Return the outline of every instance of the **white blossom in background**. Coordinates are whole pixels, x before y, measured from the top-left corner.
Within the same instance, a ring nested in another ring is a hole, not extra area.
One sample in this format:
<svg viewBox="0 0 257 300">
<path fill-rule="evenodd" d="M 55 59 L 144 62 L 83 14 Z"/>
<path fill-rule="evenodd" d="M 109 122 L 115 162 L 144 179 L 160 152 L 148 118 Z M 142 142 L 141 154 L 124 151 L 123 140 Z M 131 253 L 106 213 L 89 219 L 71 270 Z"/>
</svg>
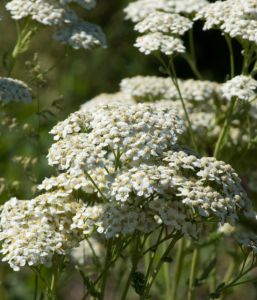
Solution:
<svg viewBox="0 0 257 300">
<path fill-rule="evenodd" d="M 5 102 L 3 103 L 18 102 L 27 103 L 31 103 L 32 101 L 31 89 L 23 82 L 19 80 L 10 78 L 0 77 L 0 101 Z"/>
<path fill-rule="evenodd" d="M 220 225 L 219 229 L 218 227 L 218 232 L 224 234 L 226 236 L 230 236 L 236 232 L 236 227 L 231 225 L 232 224 L 226 223 L 222 224 L 224 225 Z"/>
<path fill-rule="evenodd" d="M 74 12 L 65 7 L 61 5 L 57 2 L 44 0 L 10 0 L 6 5 L 6 9 L 10 12 L 13 19 L 18 20 L 30 16 L 34 20 L 44 25 L 52 26 L 55 25 L 60 25 L 64 23 L 69 22 L 74 18 L 76 18 Z"/>
<path fill-rule="evenodd" d="M 235 235 L 238 242 L 240 244 L 245 248 L 247 248 L 249 250 L 253 251 L 254 255 L 255 254 L 257 253 L 257 235 L 255 233 L 247 232 L 248 233 L 244 232 L 243 233 L 239 233 Z"/>
<path fill-rule="evenodd" d="M 75 49 L 91 49 L 97 47 L 101 47 L 106 48 L 106 41 L 105 36 L 100 27 L 94 24 L 89 23 L 84 21 L 77 21 L 66 25 L 57 30 L 54 35 L 54 39 L 58 41 L 63 44 L 66 44 L 70 46 Z"/>
<path fill-rule="evenodd" d="M 242 4 L 243 9 L 246 13 L 253 14 L 255 14 L 256 16 L 257 10 L 257 4 L 256 0 L 240 0 L 241 6 Z"/>
<path fill-rule="evenodd" d="M 193 24 L 193 22 L 187 18 L 184 17 L 177 14 L 173 14 L 162 12 L 154 12 L 150 14 L 144 19 L 144 20 L 135 25 L 135 30 L 141 33 L 152 32 L 161 32 L 166 34 L 181 35 L 182 35 L 187 31 L 192 28 Z"/>
<path fill-rule="evenodd" d="M 129 4 L 124 10 L 127 19 L 131 20 L 135 23 L 141 21 L 151 13 L 156 11 L 159 10 L 165 10 L 167 7 L 167 0 L 158 0 L 160 1 L 152 0 L 140 0 L 129 3 Z"/>
<path fill-rule="evenodd" d="M 6 4 L 6 8 L 10 13 L 14 20 L 19 20 L 29 16 L 35 21 L 41 24 L 49 26 L 53 28 L 55 32 L 54 37 L 57 41 L 70 46 L 75 49 L 89 49 L 97 47 L 106 47 L 106 41 L 105 36 L 100 27 L 94 24 L 89 23 L 80 19 L 74 10 L 72 10 L 69 4 L 74 2 L 80 5 L 84 9 L 91 9 L 95 6 L 96 2 L 95 0 L 61 0 L 57 1 L 47 0 L 11 0 Z"/>
<path fill-rule="evenodd" d="M 142 21 L 145 18 L 151 13 L 155 12 L 160 11 L 171 13 L 180 13 L 186 15 L 190 17 L 193 15 L 205 6 L 210 3 L 206 0 L 157 0 L 159 1 L 153 0 L 136 0 L 138 1 L 131 2 L 124 10 L 127 19 L 128 19 L 135 23 Z"/>
<path fill-rule="evenodd" d="M 248 101 L 253 100 L 254 97 L 256 97 L 257 81 L 251 77 L 249 76 L 239 75 L 224 83 L 222 87 L 223 96 L 229 100 L 233 98 L 237 98 L 244 101 Z"/>
<path fill-rule="evenodd" d="M 159 77 L 155 76 L 134 76 L 136 77 L 126 78 L 121 81 L 120 86 L 122 92 L 132 96 L 139 102 L 165 100 L 179 100 L 179 96 L 176 88 L 170 78 Z M 184 80 L 179 79 L 178 81 L 181 92 L 183 97 L 185 101 L 202 102 L 207 102 L 213 99 L 219 99 L 222 97 L 221 92 L 221 87 L 219 83 L 210 81 L 203 81 L 190 79 Z"/>
<path fill-rule="evenodd" d="M 196 19 L 203 19 L 205 22 L 204 26 L 204 30 L 208 30 L 212 28 L 217 28 L 228 35 L 233 38 L 237 38 L 241 41 L 242 40 L 250 41 L 256 43 L 257 43 L 257 35 L 256 37 L 257 24 L 256 13 L 251 14 L 254 10 L 254 6 L 251 5 L 252 2 L 247 0 L 246 1 L 236 0 L 228 0 L 224 1 L 218 1 L 214 3 L 211 3 L 199 11 L 196 16 Z"/>
<path fill-rule="evenodd" d="M 172 36 L 166 35 L 163 34 L 159 32 L 154 32 L 156 33 L 151 33 L 138 37 L 134 45 L 135 47 L 139 48 L 139 51 L 147 55 L 148 55 L 154 52 L 159 51 L 167 55 L 172 55 L 176 53 L 184 53 L 186 50 L 181 39 Z"/>
<path fill-rule="evenodd" d="M 95 238 L 91 237 L 89 238 L 84 240 L 80 242 L 79 246 L 71 250 L 71 255 L 72 261 L 76 264 L 83 266 L 88 265 L 92 263 L 97 259 L 100 259 L 104 252 L 103 247 L 99 241 Z"/>
<path fill-rule="evenodd" d="M 199 11 L 201 9 L 209 4 L 210 3 L 206 0 L 171 0 L 168 2 L 174 3 L 175 11 L 176 13 L 180 13 L 188 15 L 193 15 Z"/>
<path fill-rule="evenodd" d="M 60 3 L 65 5 L 73 2 L 78 4 L 82 7 L 89 10 L 95 7 L 96 5 L 96 0 L 59 0 Z"/>
<path fill-rule="evenodd" d="M 83 110 L 87 110 L 94 109 L 95 106 L 102 105 L 122 104 L 136 104 L 136 102 L 134 98 L 132 96 L 122 92 L 118 92 L 116 93 L 110 94 L 104 93 L 97 96 L 86 102 L 83 105 L 82 104 L 80 109 Z"/>
</svg>

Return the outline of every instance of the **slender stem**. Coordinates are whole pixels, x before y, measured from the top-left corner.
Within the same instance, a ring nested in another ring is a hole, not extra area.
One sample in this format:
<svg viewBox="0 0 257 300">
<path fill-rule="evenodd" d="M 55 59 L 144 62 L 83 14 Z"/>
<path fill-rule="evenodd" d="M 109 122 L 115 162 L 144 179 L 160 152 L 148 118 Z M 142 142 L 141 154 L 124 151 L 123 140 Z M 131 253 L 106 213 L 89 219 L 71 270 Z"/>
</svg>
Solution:
<svg viewBox="0 0 257 300">
<path fill-rule="evenodd" d="M 197 67 L 196 53 L 195 49 L 194 38 L 193 30 L 192 28 L 189 32 L 189 43 L 190 53 L 183 56 L 188 63 L 193 72 L 197 78 L 198 79 L 202 80 L 203 79 Z"/>
<path fill-rule="evenodd" d="M 178 235 L 174 237 L 165 251 L 161 257 L 152 273 L 149 281 L 146 285 L 144 297 L 146 297 L 142 299 L 144 299 L 149 297 L 149 293 L 152 286 L 162 266 L 165 261 L 165 259 L 168 255 L 176 243 L 182 236 L 181 234 L 176 234 Z"/>
<path fill-rule="evenodd" d="M 226 273 L 223 281 L 224 283 L 228 283 L 231 279 L 233 275 L 235 268 L 236 264 L 235 266 L 235 262 L 233 258 L 229 265 L 228 269 Z M 219 300 L 223 300 L 225 295 L 224 293 L 220 296 Z"/>
<path fill-rule="evenodd" d="M 87 171 L 86 170 L 84 171 L 86 175 L 96 189 L 104 200 L 107 201 L 107 199 L 103 193 L 93 179 Z"/>
<path fill-rule="evenodd" d="M 191 268 L 189 282 L 189 287 L 188 291 L 187 300 L 194 300 L 195 298 L 195 282 L 197 271 L 198 262 L 199 258 L 199 248 L 195 248 L 193 254 Z"/>
<path fill-rule="evenodd" d="M 223 127 L 220 134 L 218 138 L 218 140 L 215 146 L 214 155 L 214 157 L 219 158 L 220 154 L 220 152 L 222 149 L 224 142 L 225 139 L 227 135 L 231 121 L 236 102 L 236 99 L 234 98 L 230 101 L 232 101 L 230 107 L 228 111 L 227 116 L 223 125 Z"/>
<path fill-rule="evenodd" d="M 203 78 L 201 74 L 198 69 L 196 64 L 191 57 L 186 54 L 184 55 L 183 56 L 185 60 L 186 60 L 194 74 L 198 80 L 203 80 Z"/>
<path fill-rule="evenodd" d="M 135 237 L 135 241 L 134 248 L 132 254 L 132 266 L 127 280 L 122 294 L 121 300 L 125 300 L 127 297 L 127 296 L 131 282 L 133 275 L 135 272 L 137 268 L 137 266 L 141 256 L 140 255 L 140 249 L 141 251 L 140 242 L 140 237 L 138 234 L 136 238 Z"/>
<path fill-rule="evenodd" d="M 192 126 L 188 112 L 182 94 L 178 83 L 177 76 L 174 64 L 173 59 L 171 59 L 170 62 L 172 74 L 171 73 L 171 78 L 178 92 L 183 108 L 185 116 L 188 126 L 189 132 L 193 146 L 196 152 L 198 152 L 198 150 L 192 127 Z"/>
<path fill-rule="evenodd" d="M 229 49 L 230 61 L 230 74 L 231 80 L 235 75 L 235 65 L 234 56 L 234 52 L 231 39 L 226 33 L 225 35 L 225 39 Z"/>
<path fill-rule="evenodd" d="M 102 277 L 101 290 L 99 298 L 99 300 L 104 300 L 105 294 L 105 290 L 107 281 L 107 277 L 109 269 L 109 262 L 111 261 L 112 251 L 112 241 L 108 241 L 107 246 L 107 251 L 105 259 L 104 268 L 104 272 Z"/>
<path fill-rule="evenodd" d="M 35 275 L 34 279 L 35 277 L 34 284 L 34 295 L 33 299 L 36 300 L 38 299 L 38 276 L 36 273 Z"/>
<path fill-rule="evenodd" d="M 177 298 L 177 292 L 181 275 L 184 258 L 184 252 L 185 244 L 185 240 L 182 238 L 179 242 L 176 256 L 175 261 L 175 266 L 174 275 L 172 283 L 172 287 L 171 300 L 176 300 Z"/>
<path fill-rule="evenodd" d="M 196 61 L 196 55 L 194 41 L 193 29 L 190 29 L 189 32 L 189 43 L 190 53 L 192 58 L 195 63 Z"/>
</svg>

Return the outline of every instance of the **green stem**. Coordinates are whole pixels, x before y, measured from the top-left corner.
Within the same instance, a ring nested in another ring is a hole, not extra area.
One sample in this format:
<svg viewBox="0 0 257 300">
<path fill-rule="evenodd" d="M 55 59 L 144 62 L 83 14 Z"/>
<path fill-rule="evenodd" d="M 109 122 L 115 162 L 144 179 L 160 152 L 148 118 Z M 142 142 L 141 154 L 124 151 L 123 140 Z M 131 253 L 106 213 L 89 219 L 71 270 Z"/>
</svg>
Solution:
<svg viewBox="0 0 257 300">
<path fill-rule="evenodd" d="M 221 150 L 222 150 L 224 143 L 224 141 L 227 135 L 228 130 L 232 120 L 232 117 L 236 102 L 236 100 L 237 99 L 233 98 L 224 123 L 220 134 L 218 138 L 218 140 L 215 146 L 214 155 L 214 157 L 219 158 Z"/>
<path fill-rule="evenodd" d="M 223 282 L 227 284 L 231 279 L 233 275 L 235 268 L 236 264 L 235 266 L 235 262 L 233 258 L 231 262 L 232 263 L 230 263 L 227 271 L 224 278 Z M 223 300 L 225 295 L 224 293 L 220 296 L 219 300 Z"/>
<path fill-rule="evenodd" d="M 197 273 L 197 269 L 199 258 L 199 249 L 197 248 L 196 247 L 193 253 L 191 268 L 190 273 L 189 283 L 189 287 L 188 291 L 187 300 L 194 300 L 195 298 L 195 281 Z"/>
<path fill-rule="evenodd" d="M 181 239 L 178 244 L 178 247 L 175 262 L 175 266 L 174 275 L 172 283 L 172 285 L 171 300 L 176 300 L 177 298 L 177 292 L 181 275 L 184 258 L 184 257 L 185 240 Z"/>
<path fill-rule="evenodd" d="M 198 150 L 192 127 L 192 126 L 188 112 L 182 94 L 178 83 L 177 76 L 174 64 L 173 59 L 170 60 L 171 69 L 172 73 L 171 72 L 170 76 L 177 90 L 181 101 L 185 116 L 188 126 L 189 132 L 193 146 L 195 151 L 198 152 Z"/>
<path fill-rule="evenodd" d="M 141 248 L 140 245 L 140 237 L 138 234 L 136 238 L 135 237 L 135 242 L 133 251 L 132 252 L 132 266 L 127 280 L 122 294 L 121 300 L 125 300 L 127 297 L 127 296 L 131 282 L 133 275 L 136 272 L 137 266 L 141 256 L 140 253 Z"/>
<path fill-rule="evenodd" d="M 107 246 L 107 251 L 105 259 L 104 268 L 103 277 L 102 275 L 101 289 L 100 293 L 99 300 L 104 300 L 105 294 L 105 290 L 107 281 L 107 277 L 109 269 L 109 264 L 112 259 L 111 260 L 112 254 L 112 241 L 108 241 Z"/>
<path fill-rule="evenodd" d="M 181 234 L 177 234 L 172 240 L 161 257 L 152 273 L 151 272 L 150 280 L 147 282 L 143 299 L 145 299 L 149 297 L 150 290 L 160 270 L 162 266 L 165 261 L 165 259 L 169 254 L 172 249 L 175 245 L 176 243 L 182 236 Z"/>
<path fill-rule="evenodd" d="M 34 295 L 33 299 L 36 300 L 37 300 L 38 296 L 38 276 L 39 275 L 35 274 L 34 289 Z"/>
<path fill-rule="evenodd" d="M 192 58 L 195 63 L 196 61 L 196 55 L 194 41 L 193 29 L 190 29 L 189 32 L 189 43 L 190 53 Z"/>
<path fill-rule="evenodd" d="M 231 39 L 226 33 L 225 35 L 225 39 L 229 49 L 230 61 L 230 74 L 231 80 L 235 75 L 235 69 L 234 56 L 234 52 Z"/>
<path fill-rule="evenodd" d="M 186 60 L 190 67 L 192 71 L 198 80 L 203 80 L 203 78 L 197 67 L 196 63 L 195 62 L 191 57 L 186 54 L 184 55 L 183 56 L 185 60 Z"/>
</svg>

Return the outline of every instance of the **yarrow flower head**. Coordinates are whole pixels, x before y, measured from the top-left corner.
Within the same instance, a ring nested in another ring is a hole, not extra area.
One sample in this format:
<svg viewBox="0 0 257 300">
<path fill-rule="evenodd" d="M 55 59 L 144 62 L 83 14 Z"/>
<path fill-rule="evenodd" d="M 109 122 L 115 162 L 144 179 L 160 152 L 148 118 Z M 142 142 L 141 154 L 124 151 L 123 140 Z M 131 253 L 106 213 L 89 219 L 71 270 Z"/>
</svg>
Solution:
<svg viewBox="0 0 257 300">
<path fill-rule="evenodd" d="M 172 55 L 176 53 L 183 53 L 185 52 L 185 48 L 181 39 L 172 36 L 166 35 L 163 34 L 159 32 L 154 32 L 156 33 L 151 33 L 138 37 L 135 43 L 135 47 L 139 48 L 139 51 L 147 55 L 148 55 L 154 52 L 159 51 L 167 55 Z"/>
<path fill-rule="evenodd" d="M 239 75 L 224 83 L 222 90 L 224 97 L 230 100 L 233 98 L 237 98 L 241 100 L 248 101 L 252 100 L 256 95 L 257 85 L 257 81 L 251 77 L 243 75 Z"/>
<path fill-rule="evenodd" d="M 136 104 L 136 102 L 134 98 L 132 96 L 122 92 L 116 92 L 118 93 L 108 94 L 104 93 L 97 96 L 81 105 L 81 110 L 85 110 L 94 109 L 96 105 L 97 106 L 102 105 L 123 104 Z"/>
<path fill-rule="evenodd" d="M 23 82 L 19 80 L 10 78 L 0 77 L 0 101 L 5 102 L 3 103 L 17 102 L 30 103 L 32 102 L 31 89 Z"/>
<path fill-rule="evenodd" d="M 29 16 L 35 21 L 44 25 L 50 26 L 54 28 L 55 32 L 54 36 L 56 40 L 61 42 L 62 44 L 66 44 L 76 49 L 89 49 L 94 48 L 97 46 L 106 47 L 106 43 L 104 34 L 99 26 L 81 20 L 74 11 L 68 5 L 73 2 L 77 3 L 85 9 L 90 9 L 94 7 L 97 1 L 93 0 L 61 0 L 57 1 L 51 0 L 11 0 L 6 5 L 6 9 L 10 12 L 13 19 L 19 20 Z"/>
<path fill-rule="evenodd" d="M 105 36 L 99 26 L 83 21 L 76 21 L 66 25 L 62 27 L 55 32 L 54 39 L 58 41 L 63 44 L 66 44 L 70 46 L 75 49 L 91 49 L 100 46 L 104 48 L 106 47 L 106 41 Z"/>
<path fill-rule="evenodd" d="M 31 200 L 18 200 L 14 197 L 3 205 L 0 222 L 0 238 L 3 242 L 1 251 L 4 255 L 3 261 L 7 261 L 16 272 L 22 267 L 26 265 L 33 266 L 41 264 L 51 264 L 51 260 L 54 254 L 58 254 L 62 255 L 67 253 L 72 248 L 78 244 L 79 238 L 76 232 L 69 229 L 72 222 L 72 218 L 80 207 L 79 203 L 72 201 L 64 194 L 60 192 L 43 194 Z"/>
<path fill-rule="evenodd" d="M 133 96 L 137 102 L 142 102 L 149 101 L 151 102 L 161 100 L 178 100 L 179 96 L 178 92 L 171 79 L 162 77 L 150 76 L 134 76 L 136 77 L 126 78 L 122 80 L 120 86 L 123 93 Z M 185 101 L 200 102 L 206 102 L 212 99 L 217 99 L 222 97 L 221 94 L 220 86 L 218 83 L 209 81 L 200 81 L 191 79 L 187 80 L 183 80 L 179 79 L 178 81 L 181 92 L 183 97 Z"/>
<path fill-rule="evenodd" d="M 161 32 L 166 34 L 181 35 L 182 35 L 191 28 L 192 28 L 193 23 L 189 19 L 184 17 L 177 14 L 173 14 L 162 12 L 153 12 L 142 21 L 135 25 L 135 30 L 141 33 L 152 32 Z"/>
<path fill-rule="evenodd" d="M 52 166 L 58 164 L 61 169 L 66 169 L 68 165 L 80 164 L 84 161 L 85 167 L 105 164 L 111 161 L 115 164 L 115 156 L 119 153 L 121 161 L 130 163 L 156 156 L 160 154 L 171 145 L 176 143 L 177 137 L 182 131 L 182 121 L 176 116 L 176 112 L 171 109 L 156 108 L 153 104 L 137 104 L 135 105 L 116 105 L 96 106 L 94 110 L 86 111 L 81 111 L 73 114 L 66 120 L 58 124 L 51 132 L 55 136 L 55 140 L 61 140 L 53 145 L 49 153 L 49 162 Z M 84 150 L 79 159 L 76 153 L 83 144 Z M 71 151 L 70 155 L 63 155 L 64 151 Z M 76 151 L 76 144 L 79 148 Z M 72 142 L 73 146 L 69 145 Z"/>
<path fill-rule="evenodd" d="M 256 13 L 254 13 L 254 5 L 252 1 L 230 0 L 224 1 L 216 1 L 215 3 L 211 3 L 199 11 L 196 16 L 196 19 L 202 19 L 205 21 L 204 30 L 208 30 L 212 28 L 217 28 L 231 37 L 236 38 L 240 41 L 249 41 L 257 43 L 256 31 L 257 27 Z"/>
<path fill-rule="evenodd" d="M 126 14 L 126 18 L 131 20 L 135 23 L 141 21 L 145 18 L 151 13 L 159 11 L 171 13 L 181 13 L 190 17 L 200 10 L 200 9 L 209 4 L 208 0 L 157 0 L 159 1 L 151 0 L 136 0 L 138 1 L 131 2 L 124 10 Z"/>
<path fill-rule="evenodd" d="M 73 2 L 78 4 L 82 7 L 89 10 L 95 7 L 96 5 L 96 0 L 59 0 L 61 4 L 65 5 Z"/>
<path fill-rule="evenodd" d="M 6 4 L 6 8 L 11 14 L 13 19 L 18 20 L 26 17 L 31 16 L 32 20 L 34 20 L 44 25 L 50 25 L 48 26 L 56 25 L 60 25 L 63 23 L 70 22 L 71 18 L 74 18 L 75 16 L 72 11 L 67 9 L 59 3 L 54 1 L 38 0 L 11 0 Z"/>
<path fill-rule="evenodd" d="M 234 225 L 239 214 L 252 215 L 253 211 L 250 202 L 241 186 L 240 179 L 231 166 L 210 157 L 199 157 L 190 151 L 182 149 L 179 145 L 179 136 L 183 131 L 183 123 L 173 108 L 167 105 L 159 106 L 155 103 L 141 103 L 139 104 L 114 104 L 106 105 L 100 104 L 94 108 L 78 111 L 56 125 L 51 132 L 56 141 L 49 150 L 49 164 L 57 167 L 61 173 L 56 177 L 46 178 L 38 188 L 46 192 L 30 201 L 10 200 L 4 204 L 1 221 L 1 235 L 4 258 L 16 270 L 25 265 L 49 264 L 54 254 L 64 255 L 80 242 L 97 231 L 103 238 L 114 238 L 120 235 L 130 235 L 135 232 L 148 233 L 155 230 L 160 224 L 189 237 L 197 237 L 208 224 L 205 220 L 211 219 L 221 223 L 228 222 Z"/>
</svg>

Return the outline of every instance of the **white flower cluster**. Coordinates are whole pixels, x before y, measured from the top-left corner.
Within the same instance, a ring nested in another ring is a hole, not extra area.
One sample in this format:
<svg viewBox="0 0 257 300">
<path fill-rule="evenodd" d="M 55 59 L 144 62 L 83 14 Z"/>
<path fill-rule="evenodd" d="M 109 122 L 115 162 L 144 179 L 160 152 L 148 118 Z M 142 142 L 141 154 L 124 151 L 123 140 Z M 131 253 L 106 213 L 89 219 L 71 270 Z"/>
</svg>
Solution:
<svg viewBox="0 0 257 300">
<path fill-rule="evenodd" d="M 118 158 L 122 162 L 131 163 L 135 163 L 140 160 L 145 160 L 156 157 L 165 151 L 177 141 L 177 135 L 182 132 L 182 122 L 173 110 L 160 108 L 158 110 L 153 104 L 137 104 L 135 105 L 115 105 L 97 106 L 94 110 L 77 112 L 73 114 L 66 120 L 57 124 L 51 131 L 56 140 L 61 140 L 51 146 L 48 157 L 50 165 L 58 165 L 60 169 L 66 169 L 72 166 L 77 166 L 89 169 L 104 165 L 110 165 L 114 166 Z"/>
<path fill-rule="evenodd" d="M 135 27 L 135 31 L 145 34 L 137 38 L 135 45 L 139 50 L 141 52 L 147 55 L 153 52 L 159 51 L 167 55 L 172 55 L 176 53 L 185 53 L 185 48 L 180 37 L 193 26 L 193 22 L 187 18 L 176 13 L 176 9 L 177 1 L 157 1 L 159 2 L 148 0 L 139 0 L 130 4 L 125 10 L 127 14 L 127 18 L 131 19 L 135 22 L 138 22 Z M 181 4 L 179 12 L 183 11 Z"/>
<path fill-rule="evenodd" d="M 204 0 L 157 0 L 159 1 L 153 0 L 136 0 L 138 1 L 131 2 L 124 10 L 126 14 L 126 18 L 131 20 L 135 23 L 141 21 L 145 18 L 150 14 L 157 11 L 162 11 L 172 13 L 181 13 L 189 16 L 193 15 L 206 5 L 208 5 L 208 1 Z"/>
<path fill-rule="evenodd" d="M 256 32 L 257 28 L 256 11 L 256 2 L 247 0 L 228 0 L 224 1 L 216 1 L 215 3 L 211 3 L 207 6 L 200 10 L 197 14 L 196 19 L 202 19 L 205 21 L 204 30 L 207 30 L 213 28 L 218 28 L 228 35 L 233 38 L 239 38 L 239 40 L 245 40 L 257 43 L 257 39 Z"/>
<path fill-rule="evenodd" d="M 68 24 L 60 28 L 55 32 L 54 39 L 58 41 L 63 44 L 66 44 L 70 46 L 75 49 L 89 49 L 97 47 L 106 47 L 105 35 L 104 34 L 99 26 L 83 21 L 79 20 Z"/>
<path fill-rule="evenodd" d="M 251 14 L 256 15 L 257 11 L 257 4 L 256 0 L 240 0 L 240 2 L 243 8 L 244 12 Z"/>
<path fill-rule="evenodd" d="M 82 105 L 81 106 L 81 110 L 85 110 L 94 109 L 95 106 L 102 105 L 122 104 L 134 104 L 136 103 L 132 96 L 122 92 L 116 92 L 118 93 L 108 94 L 104 93 L 97 96 L 86 102 Z"/>
<path fill-rule="evenodd" d="M 178 92 L 171 79 L 162 77 L 150 76 L 135 76 L 135 77 L 123 79 L 121 82 L 120 87 L 122 92 L 132 96 L 139 102 L 165 100 L 178 100 L 179 98 Z M 221 98 L 221 91 L 219 83 L 208 81 L 201 81 L 190 79 L 188 80 L 177 80 L 183 97 L 185 101 L 201 102 L 205 102 L 211 100 L 209 99 Z"/>
<path fill-rule="evenodd" d="M 138 37 L 134 45 L 136 47 L 140 50 L 139 51 L 147 55 L 151 54 L 153 52 L 159 51 L 167 55 L 172 55 L 175 53 L 183 53 L 185 52 L 185 48 L 181 39 L 177 38 L 173 36 L 165 35 L 159 32 L 154 32 L 156 33 L 151 33 Z"/>
<path fill-rule="evenodd" d="M 238 213 L 248 215 L 253 213 L 252 206 L 240 184 L 240 179 L 230 166 L 213 158 L 206 157 L 200 158 L 188 151 L 182 150 L 178 144 L 178 135 L 182 132 L 183 124 L 175 111 L 167 105 L 161 107 L 155 104 L 123 104 L 101 105 L 77 112 L 55 126 L 51 132 L 55 137 L 56 141 L 50 149 L 48 157 L 50 165 L 56 165 L 61 172 L 58 176 L 45 179 L 39 188 L 47 192 L 30 201 L 19 201 L 11 199 L 4 205 L 1 217 L 1 235 L 4 258 L 16 270 L 25 265 L 49 264 L 54 253 L 65 254 L 79 242 L 92 234 L 95 230 L 106 238 L 114 238 L 118 235 L 132 234 L 136 232 L 149 233 L 162 224 L 173 230 L 177 230 L 190 237 L 196 237 L 207 224 L 205 221 L 209 218 L 221 223 L 228 222 L 232 224 L 237 220 Z"/>
<path fill-rule="evenodd" d="M 211 138 L 216 137 L 219 132 L 220 128 L 216 123 L 216 119 L 215 102 L 217 101 L 221 104 L 223 100 L 223 97 L 220 84 L 216 82 L 195 80 L 192 79 L 184 80 L 179 79 L 178 81 L 181 93 L 187 105 L 187 109 L 190 114 L 190 119 L 192 123 L 193 129 L 199 137 Z M 137 76 L 130 78 L 123 79 L 120 85 L 121 91 L 125 94 L 132 96 L 137 102 L 154 102 L 156 106 L 164 107 L 175 108 L 181 118 L 184 118 L 184 110 L 180 100 L 178 92 L 171 79 L 162 77 L 150 76 Z"/>
<path fill-rule="evenodd" d="M 240 75 L 235 77 L 223 84 L 222 89 L 223 94 L 226 99 L 230 100 L 233 98 L 237 98 L 241 100 L 247 101 L 251 101 L 255 96 L 256 98 L 257 85 L 257 81 L 251 77 L 243 75 Z"/>
<path fill-rule="evenodd" d="M 74 2 L 78 4 L 82 7 L 89 10 L 95 7 L 96 5 L 96 0 L 60 0 L 60 3 L 64 5 Z"/>
<path fill-rule="evenodd" d="M 15 79 L 9 78 L 0 77 L 0 101 L 5 102 L 3 103 L 16 102 L 31 103 L 32 101 L 31 91 L 29 87 L 23 82 L 19 80 Z"/>
<path fill-rule="evenodd" d="M 144 20 L 135 25 L 135 30 L 141 33 L 153 32 L 160 32 L 166 34 L 178 35 L 182 35 L 187 31 L 192 28 L 193 23 L 189 19 L 184 17 L 177 14 L 173 14 L 162 12 L 157 12 L 159 11 L 149 14 Z"/>
<path fill-rule="evenodd" d="M 57 1 L 49 0 L 11 0 L 6 5 L 6 9 L 10 12 L 13 19 L 19 20 L 29 16 L 34 20 L 39 23 L 53 27 L 56 31 L 54 38 L 64 44 L 68 44 L 75 49 L 89 49 L 100 46 L 102 47 L 106 47 L 106 43 L 105 36 L 100 27 L 92 23 L 85 22 L 78 17 L 74 10 L 69 7 L 69 3 L 75 2 L 82 6 L 85 9 L 90 9 L 94 7 L 97 1 L 93 0 L 61 0 Z"/>
<path fill-rule="evenodd" d="M 76 232 L 71 230 L 72 219 L 81 205 L 60 192 L 43 194 L 31 200 L 19 200 L 13 198 L 4 204 L 2 208 L 0 223 L 0 240 L 2 240 L 2 249 L 1 251 L 4 256 L 3 261 L 7 261 L 16 272 L 22 267 L 26 265 L 33 266 L 40 264 L 50 264 L 54 253 L 64 255 L 72 248 L 77 245 L 80 238 Z"/>
</svg>

